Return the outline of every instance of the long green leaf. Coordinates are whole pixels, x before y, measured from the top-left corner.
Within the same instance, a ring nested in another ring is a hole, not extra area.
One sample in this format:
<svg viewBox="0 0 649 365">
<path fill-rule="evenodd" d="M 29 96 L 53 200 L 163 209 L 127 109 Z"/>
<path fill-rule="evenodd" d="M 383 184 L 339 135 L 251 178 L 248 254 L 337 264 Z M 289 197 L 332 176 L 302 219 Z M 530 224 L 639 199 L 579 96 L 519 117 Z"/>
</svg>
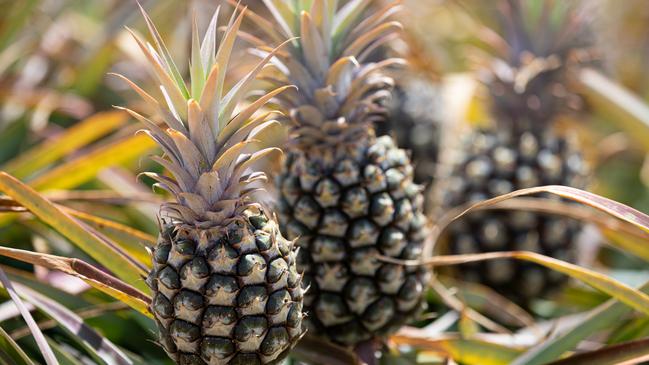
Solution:
<svg viewBox="0 0 649 365">
<path fill-rule="evenodd" d="M 104 234 L 113 240 L 127 252 L 129 256 L 136 260 L 142 265 L 150 268 L 151 262 L 151 255 L 147 252 L 146 247 L 151 247 L 156 244 L 156 239 L 150 235 L 146 233 L 114 221 L 103 218 L 87 213 L 65 207 L 59 207 L 63 210 L 67 212 L 71 215 L 82 220 L 100 232 Z"/>
<path fill-rule="evenodd" d="M 436 234 L 438 234 L 451 223 L 456 220 L 474 210 L 483 209 L 517 197 L 525 196 L 544 193 L 549 193 L 587 205 L 625 222 L 649 234 L 649 216 L 633 208 L 607 198 L 582 190 L 566 186 L 556 185 L 549 185 L 524 189 L 519 190 L 480 202 L 471 205 L 467 207 L 460 207 L 445 214 L 440 220 Z"/>
<path fill-rule="evenodd" d="M 87 307 L 93 304 L 80 295 L 87 291 L 87 286 L 83 283 L 75 283 L 76 280 L 67 282 L 64 274 L 58 275 L 51 275 L 44 280 L 37 278 L 34 273 L 14 268 L 10 266 L 2 265 L 3 269 L 13 283 L 19 283 L 39 292 L 49 297 L 54 298 L 61 304 L 73 309 L 78 309 Z M 4 320 L 11 318 L 9 313 L 2 313 L 0 320 Z M 52 280 L 57 280 L 55 284 L 60 284 L 62 288 L 58 288 L 51 285 Z M 16 339 L 14 336 L 15 332 L 11 331 L 12 338 Z M 58 279 L 49 279 L 56 276 Z"/>
<path fill-rule="evenodd" d="M 438 256 L 422 260 L 415 260 L 405 261 L 382 256 L 378 258 L 380 260 L 397 264 L 417 266 L 421 265 L 442 266 L 455 265 L 480 261 L 510 258 L 531 262 L 544 266 L 548 268 L 562 273 L 587 284 L 617 299 L 631 307 L 645 314 L 649 315 L 649 295 L 643 293 L 605 275 L 582 267 L 549 257 L 534 252 L 520 251 L 512 251 L 510 252 L 496 252 L 477 254 L 455 255 L 446 255 Z"/>
<path fill-rule="evenodd" d="M 81 260 L 72 258 L 68 258 L 52 255 L 4 247 L 0 246 L 0 256 L 9 257 L 24 262 L 63 272 L 81 279 L 95 288 L 117 299 L 143 314 L 151 317 L 148 307 L 150 301 L 150 297 L 133 287 Z"/>
<path fill-rule="evenodd" d="M 512 348 L 497 344 L 481 340 L 473 339 L 465 339 L 454 337 L 434 338 L 436 339 L 429 338 L 416 329 L 406 328 L 389 339 L 396 344 L 408 345 L 426 351 L 430 351 L 441 354 L 457 362 L 468 365 L 509 365 L 514 358 L 520 354 L 522 350 L 518 348 Z"/>
<path fill-rule="evenodd" d="M 598 350 L 576 355 L 554 362 L 548 365 L 609 365 L 620 364 L 624 362 L 628 364 L 639 364 L 649 360 L 649 338 L 611 346 L 608 346 Z"/>
<path fill-rule="evenodd" d="M 607 340 L 607 344 L 616 344 L 631 341 L 640 338 L 649 337 L 649 317 L 633 318 L 633 317 L 624 322 L 621 326 L 617 327 Z"/>
<path fill-rule="evenodd" d="M 457 297 L 468 306 L 481 312 L 486 314 L 488 317 L 508 326 L 519 327 L 530 326 L 534 324 L 534 318 L 523 309 L 491 288 L 477 283 L 460 281 L 455 278 L 443 278 L 438 278 L 448 287 L 452 287 L 455 292 Z"/>
<path fill-rule="evenodd" d="M 0 269 L 0 281 L 19 310 L 24 319 L 27 323 L 30 329 L 40 351 L 48 365 L 57 365 L 58 363 L 55 356 L 45 338 L 28 310 L 20 298 L 19 294 L 18 294 L 2 269 Z"/>
<path fill-rule="evenodd" d="M 74 355 L 64 349 L 57 343 L 53 340 L 51 338 L 47 337 L 48 342 L 52 348 L 57 357 L 59 361 L 59 365 L 84 365 L 80 360 L 75 358 Z"/>
<path fill-rule="evenodd" d="M 151 264 L 151 259 L 146 247 L 151 247 L 156 244 L 156 239 L 152 236 L 144 232 L 117 222 L 60 205 L 56 205 L 57 207 L 71 216 L 81 219 L 95 229 L 113 240 L 128 253 L 128 255 L 136 260 L 143 266 L 149 268 Z M 28 210 L 12 199 L 8 198 L 0 198 L 0 211 L 19 212 L 28 212 Z"/>
<path fill-rule="evenodd" d="M 24 286 L 17 284 L 21 290 L 21 295 L 28 301 L 57 322 L 72 335 L 72 338 L 81 343 L 92 356 L 100 359 L 108 364 L 127 365 L 131 365 L 132 361 L 119 348 L 106 338 L 102 336 L 92 328 L 84 324 L 82 319 L 74 313 L 57 302 Z"/>
<path fill-rule="evenodd" d="M 536 346 L 515 360 L 511 365 L 542 365 L 557 359 L 566 352 L 571 350 L 578 344 L 585 339 L 602 330 L 607 329 L 631 311 L 631 309 L 616 299 L 611 299 L 590 312 L 587 318 L 567 331 L 551 338 Z M 649 282 L 646 282 L 639 290 L 649 295 Z"/>
<path fill-rule="evenodd" d="M 649 247 L 646 243 L 649 239 L 649 234 L 630 225 L 621 225 L 618 218 L 605 214 L 586 206 L 574 204 L 568 202 L 542 198 L 515 198 L 489 206 L 483 208 L 485 209 L 502 209 L 522 211 L 530 211 L 569 217 L 579 220 L 597 225 L 601 232 L 608 240 L 610 244 L 649 262 Z"/>
<path fill-rule="evenodd" d="M 5 330 L 0 327 L 0 364 L 5 365 L 35 365 L 27 355 L 19 346 L 9 335 Z"/>
<path fill-rule="evenodd" d="M 86 308 L 74 310 L 69 308 L 71 310 L 81 318 L 85 320 L 91 318 L 99 317 L 113 311 L 117 311 L 130 308 L 125 304 L 118 301 L 113 301 Z M 54 319 L 49 319 L 38 322 L 39 328 L 44 330 L 56 327 L 58 324 Z M 28 328 L 19 328 L 11 332 L 11 337 L 17 340 L 30 334 L 29 333 Z M 47 296 L 51 299 L 54 300 L 61 305 L 65 305 L 59 301 L 59 297 L 53 297 Z"/>
<path fill-rule="evenodd" d="M 0 190 L 14 199 L 40 219 L 55 229 L 85 252 L 125 281 L 143 290 L 148 290 L 141 278 L 146 272 L 134 259 L 130 257 L 118 246 L 106 238 L 100 236 L 89 228 L 54 205 L 37 192 L 6 173 L 0 171 Z"/>
</svg>

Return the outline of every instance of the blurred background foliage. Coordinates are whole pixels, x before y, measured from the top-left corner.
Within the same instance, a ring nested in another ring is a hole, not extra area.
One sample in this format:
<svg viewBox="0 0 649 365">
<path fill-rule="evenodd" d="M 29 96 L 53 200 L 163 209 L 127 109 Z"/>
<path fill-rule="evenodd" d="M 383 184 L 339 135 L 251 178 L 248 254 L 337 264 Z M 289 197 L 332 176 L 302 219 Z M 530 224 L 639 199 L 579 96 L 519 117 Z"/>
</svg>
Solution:
<svg viewBox="0 0 649 365">
<path fill-rule="evenodd" d="M 138 109 L 137 100 L 124 82 L 109 73 L 123 74 L 143 85 L 147 79 L 144 63 L 125 27 L 140 31 L 145 27 L 134 0 L 127 0 L 0 0 L 0 168 L 37 190 L 71 214 L 106 234 L 131 254 L 147 262 L 147 254 L 140 242 L 152 245 L 157 228 L 155 215 L 162 196 L 151 193 L 149 180 L 135 178 L 140 171 L 156 169 L 145 156 L 157 152 L 146 136 L 137 133 L 138 125 L 113 105 Z M 588 113 L 566 117 L 560 122 L 578 130 L 596 175 L 590 191 L 649 213 L 649 37 L 649 8 L 644 0 L 585 0 L 584 10 L 594 15 L 594 27 L 601 53 L 599 70 L 585 69 L 572 80 L 579 88 Z M 587 312 L 605 302 L 609 297 L 576 282 L 556 296 L 539 301 L 529 314 L 483 286 L 454 282 L 447 278 L 430 292 L 429 309 L 419 324 L 393 339 L 383 361 L 396 364 L 424 364 L 447 363 L 449 357 L 466 364 L 507 364 L 531 346 L 540 342 L 567 323 L 584 323 Z M 441 90 L 433 102 L 441 115 L 431 118 L 443 128 L 454 130 L 453 123 L 477 125 L 489 120 L 483 87 L 476 79 L 474 58 L 484 49 L 485 26 L 496 27 L 491 0 L 404 0 L 404 11 L 398 16 L 405 26 L 403 39 L 393 45 L 395 52 L 410 60 L 412 77 L 425 79 Z M 163 352 L 155 343 L 152 321 L 73 276 L 1 257 L 0 264 L 16 287 L 43 295 L 45 302 L 56 302 L 77 315 L 103 339 L 109 339 L 138 364 L 168 364 Z M 629 253 L 643 249 L 637 237 L 590 228 L 585 232 L 580 263 L 635 287 L 648 280 L 647 257 Z M 4 246 L 96 262 L 92 256 L 33 216 L 0 198 L 0 244 Z M 198 16 L 199 26 L 204 26 L 218 1 L 140 0 L 183 65 L 188 58 L 189 20 L 193 10 Z M 47 311 L 48 304 L 32 312 L 62 364 L 105 363 L 96 347 L 78 336 L 78 320 L 66 327 L 60 318 Z M 608 329 L 580 344 L 581 351 L 599 347 L 594 344 L 614 344 L 649 337 L 649 320 L 644 315 L 618 311 L 601 316 Z M 11 339 L 39 362 L 38 348 L 7 293 L 3 291 L 0 307 L 1 346 L 0 363 L 12 364 Z M 239 58 L 242 64 L 250 57 L 241 41 Z M 260 1 L 246 1 L 254 10 L 264 13 Z M 422 345 L 412 338 L 436 339 Z M 232 8 L 225 6 L 221 16 L 228 17 Z M 229 81 L 236 82 L 236 70 Z M 418 336 L 406 336 L 410 330 Z"/>
</svg>

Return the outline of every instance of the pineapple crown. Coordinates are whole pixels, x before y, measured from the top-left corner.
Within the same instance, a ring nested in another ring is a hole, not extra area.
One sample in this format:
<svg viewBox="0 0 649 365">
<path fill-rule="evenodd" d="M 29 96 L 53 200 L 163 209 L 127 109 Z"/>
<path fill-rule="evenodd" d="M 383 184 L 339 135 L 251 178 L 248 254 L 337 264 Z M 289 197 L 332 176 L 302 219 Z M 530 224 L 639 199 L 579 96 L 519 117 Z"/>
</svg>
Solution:
<svg viewBox="0 0 649 365">
<path fill-rule="evenodd" d="M 125 77 L 120 75 L 141 97 L 156 116 L 162 118 L 162 125 L 152 121 L 153 116 L 144 116 L 130 109 L 123 109 L 144 124 L 144 130 L 163 150 L 164 156 L 154 156 L 153 160 L 172 173 L 172 177 L 150 172 L 142 173 L 156 181 L 155 185 L 169 192 L 175 197 L 175 201 L 165 203 L 161 209 L 169 218 L 189 224 L 204 227 L 224 225 L 254 204 L 249 197 L 267 178 L 264 172 L 254 170 L 254 163 L 278 148 L 262 146 L 261 135 L 278 122 L 268 119 L 271 113 L 258 115 L 257 111 L 270 99 L 289 87 L 280 87 L 262 96 L 239 110 L 235 110 L 245 96 L 251 91 L 252 83 L 277 50 L 273 50 L 229 90 L 224 87 L 226 74 L 237 33 L 245 13 L 245 8 L 240 13 L 234 12 L 217 46 L 217 21 L 219 10 L 215 12 L 201 42 L 195 18 L 192 29 L 190 71 L 191 80 L 188 86 L 184 81 L 169 52 L 149 16 L 141 9 L 154 44 L 146 42 L 129 30 L 146 58 L 159 86 L 162 97 L 156 99 Z"/>
<path fill-rule="evenodd" d="M 494 111 L 500 122 L 518 124 L 527 122 L 532 124 L 522 128 L 528 128 L 550 122 L 559 113 L 568 109 L 578 109 L 581 105 L 579 97 L 570 92 L 567 81 L 575 68 L 593 60 L 592 48 L 594 44 L 594 37 L 589 26 L 589 19 L 581 12 L 576 3 L 570 1 L 500 0 L 497 15 L 502 35 L 498 35 L 492 32 L 484 32 L 494 50 L 495 56 L 491 58 L 485 80 L 493 97 Z"/>
<path fill-rule="evenodd" d="M 373 0 L 351 0 L 340 6 L 338 0 L 263 0 L 274 19 L 274 23 L 254 14 L 250 17 L 271 42 L 280 42 L 285 39 L 291 39 L 288 49 L 277 53 L 273 61 L 282 73 L 279 77 L 268 78 L 274 84 L 294 84 L 298 88 L 279 96 L 281 107 L 289 113 L 294 124 L 294 141 L 300 146 L 312 146 L 316 145 L 335 146 L 352 142 L 356 143 L 368 135 L 372 122 L 383 119 L 386 113 L 385 102 L 390 96 L 393 80 L 377 71 L 403 60 L 391 59 L 376 63 L 363 63 L 370 53 L 377 47 L 394 38 L 401 28 L 400 23 L 388 19 L 400 8 L 400 2 L 395 1 L 383 8 L 364 17 Z M 264 47 L 264 41 L 248 34 L 246 38 L 260 47 Z M 268 55 L 263 51 L 260 56 Z"/>
</svg>

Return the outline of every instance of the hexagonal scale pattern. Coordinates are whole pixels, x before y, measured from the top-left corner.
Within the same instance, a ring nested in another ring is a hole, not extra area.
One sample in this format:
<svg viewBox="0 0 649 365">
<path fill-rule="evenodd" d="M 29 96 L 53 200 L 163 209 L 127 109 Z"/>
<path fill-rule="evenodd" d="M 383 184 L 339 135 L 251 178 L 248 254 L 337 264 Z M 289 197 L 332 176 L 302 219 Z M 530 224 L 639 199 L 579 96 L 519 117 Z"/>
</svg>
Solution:
<svg viewBox="0 0 649 365">
<path fill-rule="evenodd" d="M 582 188 L 586 185 L 586 168 L 573 140 L 557 136 L 551 130 L 514 132 L 502 129 L 498 131 L 484 130 L 476 132 L 465 140 L 463 151 L 455 164 L 447 185 L 442 187 L 446 193 L 442 204 L 448 208 L 508 193 L 515 190 L 541 185 L 564 185 Z M 483 211 L 470 214 L 450 226 L 447 245 L 441 245 L 443 253 L 463 254 L 498 251 L 526 250 L 573 262 L 575 258 L 574 240 L 582 227 L 579 223 L 567 218 L 522 211 Z M 566 278 L 534 264 L 511 260 L 500 260 L 475 263 L 464 265 L 456 272 L 467 280 L 476 281 L 489 286 L 523 306 L 527 306 L 532 298 L 547 294 L 561 287 Z"/>
<path fill-rule="evenodd" d="M 282 237 L 276 224 L 262 212 L 249 210 L 226 226 L 202 230 L 179 224 L 166 226 L 153 253 L 153 268 L 147 280 L 154 293 L 151 309 L 160 330 L 160 343 L 175 362 L 181 364 L 215 365 L 228 364 L 272 364 L 282 360 L 302 335 L 303 299 L 301 276 L 297 270 L 294 244 Z"/>
<path fill-rule="evenodd" d="M 309 327 L 317 334 L 344 345 L 351 345 L 375 336 L 387 336 L 414 316 L 418 309 L 429 272 L 425 267 L 406 269 L 398 265 L 390 265 L 378 260 L 379 255 L 403 259 L 416 259 L 421 257 L 427 227 L 423 214 L 421 188 L 413 182 L 413 171 L 407 154 L 396 147 L 390 137 L 379 137 L 371 139 L 366 147 L 340 150 L 334 158 L 312 155 L 307 156 L 304 151 L 294 151 L 288 155 L 283 172 L 277 181 L 280 188 L 280 219 L 287 238 L 296 240 L 300 249 L 297 261 L 299 270 L 304 272 L 304 282 L 309 288 L 305 295 L 305 307 Z"/>
</svg>

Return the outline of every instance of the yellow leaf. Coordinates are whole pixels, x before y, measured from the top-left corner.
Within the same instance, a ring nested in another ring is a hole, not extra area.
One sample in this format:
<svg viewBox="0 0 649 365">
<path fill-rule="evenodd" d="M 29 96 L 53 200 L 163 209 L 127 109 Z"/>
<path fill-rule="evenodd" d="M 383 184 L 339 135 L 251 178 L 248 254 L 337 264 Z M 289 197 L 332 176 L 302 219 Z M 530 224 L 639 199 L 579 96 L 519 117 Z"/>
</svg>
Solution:
<svg viewBox="0 0 649 365">
<path fill-rule="evenodd" d="M 148 307 L 150 300 L 148 296 L 132 286 L 110 275 L 79 259 L 69 258 L 4 247 L 0 247 L 0 255 L 47 268 L 63 272 L 81 279 L 97 289 L 115 298 L 128 305 L 139 312 L 151 317 Z"/>
<path fill-rule="evenodd" d="M 615 298 L 633 308 L 645 314 L 649 315 L 649 295 L 643 293 L 605 275 L 582 267 L 549 257 L 532 252 L 522 251 L 513 251 L 509 252 L 496 252 L 477 254 L 455 255 L 442 255 L 419 261 L 415 260 L 405 261 L 382 256 L 381 255 L 380 260 L 397 264 L 413 266 L 421 265 L 442 266 L 455 265 L 480 261 L 510 258 L 531 262 L 541 265 L 553 270 L 560 272 L 585 283 Z"/>
<path fill-rule="evenodd" d="M 57 189 L 66 189 L 74 187 L 86 182 L 94 178 L 98 172 L 107 167 L 121 164 L 143 156 L 146 152 L 155 148 L 155 143 L 148 136 L 141 134 L 121 139 L 101 147 L 75 159 L 67 162 L 54 168 L 39 176 L 28 184 L 39 191 Z"/>
<path fill-rule="evenodd" d="M 129 255 L 147 268 L 151 268 L 151 258 L 145 247 L 151 247 L 155 245 L 157 239 L 146 233 L 114 221 L 99 217 L 91 214 L 60 206 L 59 207 L 63 210 L 73 216 L 81 219 L 100 232 L 105 234 L 121 246 Z"/>
<path fill-rule="evenodd" d="M 406 327 L 396 334 L 390 337 L 391 342 L 401 345 L 409 345 L 422 350 L 420 355 L 429 356 L 431 352 L 450 358 L 459 363 L 470 365 L 507 365 L 523 352 L 518 348 L 512 348 L 489 342 L 475 339 L 463 339 L 456 337 L 447 336 L 443 338 L 429 338 L 423 333 L 420 330 Z"/>
<path fill-rule="evenodd" d="M 6 163 L 1 169 L 20 179 L 24 179 L 40 169 L 56 161 L 62 157 L 113 131 L 117 128 L 125 124 L 128 120 L 128 115 L 120 111 L 105 112 L 98 113 L 76 124 L 54 139 L 45 141 L 30 149 L 22 153 L 12 160 Z"/>
<path fill-rule="evenodd" d="M 12 198 L 45 223 L 49 225 L 72 242 L 98 262 L 113 272 L 128 283 L 144 290 L 149 290 L 141 278 L 147 270 L 131 257 L 120 247 L 105 237 L 100 235 L 92 229 L 58 208 L 39 193 L 5 172 L 0 172 L 0 190 Z"/>
</svg>

